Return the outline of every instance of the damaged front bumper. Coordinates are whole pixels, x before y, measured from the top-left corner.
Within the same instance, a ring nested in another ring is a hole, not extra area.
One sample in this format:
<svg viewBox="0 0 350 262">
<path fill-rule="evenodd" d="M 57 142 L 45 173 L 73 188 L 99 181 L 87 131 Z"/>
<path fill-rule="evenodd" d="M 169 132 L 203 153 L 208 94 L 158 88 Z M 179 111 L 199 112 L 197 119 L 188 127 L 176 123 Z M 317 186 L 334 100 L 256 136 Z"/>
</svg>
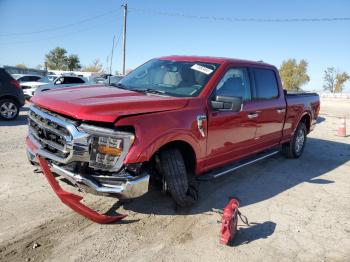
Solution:
<svg viewBox="0 0 350 262">
<path fill-rule="evenodd" d="M 63 190 L 51 172 L 50 168 L 46 160 L 45 160 L 38 155 L 36 158 L 44 174 L 50 185 L 56 194 L 62 202 L 71 208 L 78 213 L 91 220 L 97 223 L 104 224 L 115 222 L 120 220 L 126 217 L 128 215 L 120 214 L 112 216 L 100 214 L 80 202 L 83 198 L 82 197 Z"/>
<path fill-rule="evenodd" d="M 28 136 L 26 139 L 28 160 L 33 164 L 38 164 L 41 168 L 45 177 L 56 194 L 62 202 L 81 215 L 97 223 L 104 224 L 115 222 L 124 218 L 128 215 L 120 214 L 111 216 L 99 213 L 81 203 L 82 197 L 66 191 L 62 188 L 56 179 L 54 174 L 58 175 L 68 180 L 72 184 L 80 188 L 88 189 L 96 194 L 113 194 L 120 198 L 134 198 L 143 195 L 148 191 L 149 175 L 138 176 L 133 179 L 127 179 L 121 180 L 117 185 L 114 180 L 113 185 L 103 184 L 99 183 L 95 180 L 90 179 L 83 176 L 66 170 L 62 167 L 48 161 L 38 153 L 38 149 Z"/>
<path fill-rule="evenodd" d="M 136 198 L 143 195 L 148 192 L 149 182 L 150 176 L 147 174 L 143 174 L 139 176 L 132 176 L 125 172 L 120 176 L 91 176 L 83 175 L 70 171 L 65 168 L 54 163 L 50 163 L 49 166 L 51 172 L 64 178 L 68 180 L 72 184 L 77 187 L 84 190 L 84 191 L 98 195 L 113 195 L 119 198 L 128 199 L 132 198 Z M 28 136 L 26 140 L 27 148 L 27 155 L 28 159 L 31 163 L 40 164 L 36 157 L 38 151 L 36 146 Z"/>
</svg>

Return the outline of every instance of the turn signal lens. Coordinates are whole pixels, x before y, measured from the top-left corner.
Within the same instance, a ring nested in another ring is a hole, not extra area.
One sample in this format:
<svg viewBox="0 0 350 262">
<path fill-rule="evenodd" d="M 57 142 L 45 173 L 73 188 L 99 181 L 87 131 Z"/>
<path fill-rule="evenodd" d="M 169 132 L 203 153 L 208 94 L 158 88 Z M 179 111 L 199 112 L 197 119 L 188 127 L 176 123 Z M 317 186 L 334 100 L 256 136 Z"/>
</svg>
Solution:
<svg viewBox="0 0 350 262">
<path fill-rule="evenodd" d="M 99 145 L 97 149 L 98 152 L 102 154 L 116 156 L 120 156 L 122 152 L 122 149 L 120 148 L 111 147 L 103 145 Z"/>
</svg>

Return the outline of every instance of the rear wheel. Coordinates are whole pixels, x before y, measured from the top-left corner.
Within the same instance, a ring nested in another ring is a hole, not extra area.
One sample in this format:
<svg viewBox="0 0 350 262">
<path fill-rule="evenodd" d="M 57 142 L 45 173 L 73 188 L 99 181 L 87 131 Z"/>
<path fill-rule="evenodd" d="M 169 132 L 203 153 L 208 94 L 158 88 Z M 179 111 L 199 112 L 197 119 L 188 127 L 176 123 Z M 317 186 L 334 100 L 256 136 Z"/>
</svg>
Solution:
<svg viewBox="0 0 350 262">
<path fill-rule="evenodd" d="M 4 100 L 0 100 L 0 115 L 1 119 L 6 120 L 12 120 L 16 118 L 18 116 L 19 112 L 19 108 L 17 104 L 14 100 L 10 99 L 2 99 Z"/>
<path fill-rule="evenodd" d="M 305 123 L 301 122 L 298 126 L 291 141 L 287 143 L 282 146 L 282 152 L 286 157 L 291 158 L 299 158 L 302 154 L 304 150 L 306 141 L 307 129 Z"/>
<path fill-rule="evenodd" d="M 198 197 L 198 183 L 195 178 L 194 174 L 189 173 L 186 169 L 186 165 L 180 150 L 176 149 L 166 149 L 161 152 L 160 156 L 160 160 L 161 170 L 164 176 L 167 187 L 170 193 L 176 204 L 182 207 L 188 207 L 193 205 L 197 201 Z"/>
</svg>

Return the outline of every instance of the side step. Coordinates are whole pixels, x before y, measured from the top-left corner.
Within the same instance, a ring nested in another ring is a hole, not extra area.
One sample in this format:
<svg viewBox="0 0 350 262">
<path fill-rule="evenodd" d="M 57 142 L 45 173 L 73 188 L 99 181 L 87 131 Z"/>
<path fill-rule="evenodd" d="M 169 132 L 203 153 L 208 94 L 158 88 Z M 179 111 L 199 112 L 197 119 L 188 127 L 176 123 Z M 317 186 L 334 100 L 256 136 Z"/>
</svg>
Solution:
<svg viewBox="0 0 350 262">
<path fill-rule="evenodd" d="M 244 159 L 234 163 L 226 166 L 222 168 L 217 169 L 204 174 L 198 177 L 198 180 L 202 181 L 206 181 L 218 178 L 227 174 L 240 168 L 254 163 L 279 153 L 279 150 L 275 149 L 271 149 L 273 150 L 265 151 L 262 153 L 256 155 L 256 156 Z"/>
</svg>

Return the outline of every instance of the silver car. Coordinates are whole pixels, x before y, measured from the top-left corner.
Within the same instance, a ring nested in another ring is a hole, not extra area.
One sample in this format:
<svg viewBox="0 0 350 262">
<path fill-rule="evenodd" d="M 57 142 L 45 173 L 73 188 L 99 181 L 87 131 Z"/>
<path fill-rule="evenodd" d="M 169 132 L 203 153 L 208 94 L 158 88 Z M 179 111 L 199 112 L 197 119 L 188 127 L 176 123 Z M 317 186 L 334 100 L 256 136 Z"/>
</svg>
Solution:
<svg viewBox="0 0 350 262">
<path fill-rule="evenodd" d="M 54 89 L 68 87 L 72 86 L 85 84 L 88 82 L 85 78 L 77 76 L 60 76 L 55 79 L 53 83 L 48 84 L 39 86 L 36 90 L 35 89 L 34 95 L 38 93 Z"/>
</svg>

